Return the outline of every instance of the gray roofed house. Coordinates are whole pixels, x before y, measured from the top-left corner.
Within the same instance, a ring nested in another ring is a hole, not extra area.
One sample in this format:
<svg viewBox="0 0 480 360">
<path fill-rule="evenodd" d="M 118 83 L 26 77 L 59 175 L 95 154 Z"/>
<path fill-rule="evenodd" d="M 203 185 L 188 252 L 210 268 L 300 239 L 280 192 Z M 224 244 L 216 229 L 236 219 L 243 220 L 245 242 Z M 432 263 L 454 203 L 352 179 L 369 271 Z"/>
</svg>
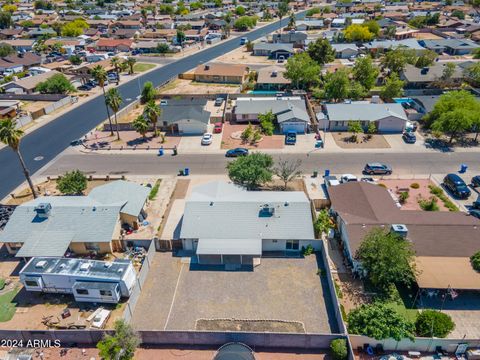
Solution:
<svg viewBox="0 0 480 360">
<path fill-rule="evenodd" d="M 445 52 L 451 55 L 464 55 L 473 53 L 476 49 L 480 48 L 480 46 L 473 41 L 469 39 L 434 39 L 428 40 L 421 40 L 420 43 L 423 46 L 428 49 L 436 52 L 440 54 Z"/>
<path fill-rule="evenodd" d="M 270 111 L 277 116 L 277 121 L 280 126 L 281 133 L 293 132 L 300 133 L 305 133 L 310 123 L 310 118 L 307 111 L 304 98 L 297 96 L 293 97 L 260 97 L 238 98 L 234 108 L 234 117 L 237 122 L 253 122 L 258 121 L 258 115 Z"/>
<path fill-rule="evenodd" d="M 161 106 L 162 112 L 157 123 L 163 130 L 175 133 L 192 135 L 197 134 L 202 134 L 206 132 L 210 119 L 211 113 L 205 109 L 207 103 L 207 99 L 189 98 L 176 100 L 171 99 L 166 100 L 166 104 Z"/>
<path fill-rule="evenodd" d="M 403 48 L 411 50 L 415 50 L 417 54 L 423 53 L 425 50 L 425 48 L 419 44 L 418 40 L 411 38 L 407 39 L 399 40 L 389 40 L 375 41 L 364 43 L 365 47 L 370 50 L 385 50 Z"/>
<path fill-rule="evenodd" d="M 321 29 L 325 27 L 324 21 L 321 19 L 312 19 L 308 20 L 297 20 L 295 25 L 297 30 L 302 31 L 308 30 Z"/>
<path fill-rule="evenodd" d="M 284 78 L 285 68 L 286 67 L 274 65 L 262 68 L 257 71 L 257 75 L 256 88 L 263 90 L 284 90 L 287 86 L 291 84 L 291 80 Z"/>
<path fill-rule="evenodd" d="M 407 117 L 401 104 L 393 103 L 387 103 L 377 104 L 365 102 L 351 102 L 353 103 L 335 104 L 326 104 L 326 114 L 328 118 L 329 130 L 334 131 L 343 131 L 348 130 L 348 121 L 360 121 L 363 127 L 366 129 L 371 122 L 375 123 L 377 130 L 383 133 L 401 133 L 405 129 Z"/>
<path fill-rule="evenodd" d="M 307 40 L 307 34 L 303 32 L 298 31 L 296 32 L 287 32 L 279 34 L 276 33 L 272 35 L 272 42 L 275 43 L 281 43 L 292 44 L 295 46 L 303 46 L 305 43 L 306 38 Z"/>
<path fill-rule="evenodd" d="M 400 74 L 400 78 L 406 82 L 406 87 L 411 88 L 425 87 L 425 86 L 437 81 L 441 81 L 444 71 L 445 67 L 445 63 L 435 63 L 429 67 L 419 68 L 412 65 L 407 64 L 404 69 Z M 455 66 L 455 70 L 453 74 L 450 79 L 452 81 L 459 81 L 463 79 L 463 71 L 459 66 Z"/>
<path fill-rule="evenodd" d="M 234 184 L 217 181 L 195 187 L 186 202 L 180 233 L 184 250 L 195 252 L 200 263 L 225 263 L 230 256 L 229 261 L 242 264 L 252 260 L 252 256 L 261 256 L 263 252 L 280 252 L 299 251 L 301 247 L 310 244 L 315 247 L 319 245 L 318 240 L 314 240 L 314 234 L 309 201 L 304 192 L 294 191 L 290 192 L 266 191 L 248 191 Z"/>
<path fill-rule="evenodd" d="M 349 44 L 345 44 L 332 44 L 332 48 L 335 50 L 335 54 L 336 58 L 340 58 L 344 59 L 348 58 L 352 56 L 356 56 L 359 52 L 359 49 L 357 45 L 353 43 Z"/>
<path fill-rule="evenodd" d="M 253 47 L 253 55 L 258 56 L 267 56 L 272 58 L 277 59 L 281 56 L 286 59 L 291 56 L 294 52 L 293 48 L 293 44 L 279 43 L 267 43 L 262 42 L 258 43 L 255 43 Z"/>
</svg>

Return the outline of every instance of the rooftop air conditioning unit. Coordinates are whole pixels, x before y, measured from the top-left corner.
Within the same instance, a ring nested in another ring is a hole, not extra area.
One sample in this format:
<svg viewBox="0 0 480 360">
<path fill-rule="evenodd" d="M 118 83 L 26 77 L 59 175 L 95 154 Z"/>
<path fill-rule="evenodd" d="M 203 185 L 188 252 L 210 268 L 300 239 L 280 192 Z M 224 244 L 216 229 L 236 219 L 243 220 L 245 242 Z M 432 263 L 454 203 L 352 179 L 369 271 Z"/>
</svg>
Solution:
<svg viewBox="0 0 480 360">
<path fill-rule="evenodd" d="M 35 268 L 40 269 L 45 269 L 47 265 L 48 264 L 46 260 L 40 260 L 42 261 L 38 261 L 35 265 Z"/>
<path fill-rule="evenodd" d="M 34 210 L 39 218 L 48 218 L 52 207 L 50 203 L 41 203 L 35 207 Z"/>
<path fill-rule="evenodd" d="M 391 232 L 395 233 L 399 235 L 403 238 L 406 238 L 408 233 L 408 228 L 403 224 L 392 224 L 391 227 Z"/>
<path fill-rule="evenodd" d="M 277 77 L 277 71 L 272 71 L 271 76 L 272 77 Z"/>
</svg>

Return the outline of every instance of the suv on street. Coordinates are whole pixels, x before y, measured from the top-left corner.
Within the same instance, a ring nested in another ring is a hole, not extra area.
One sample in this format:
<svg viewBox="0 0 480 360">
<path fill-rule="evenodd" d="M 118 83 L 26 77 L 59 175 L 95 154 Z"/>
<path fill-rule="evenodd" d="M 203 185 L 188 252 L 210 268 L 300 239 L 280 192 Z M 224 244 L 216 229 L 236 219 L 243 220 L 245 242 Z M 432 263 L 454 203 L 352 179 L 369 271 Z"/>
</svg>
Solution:
<svg viewBox="0 0 480 360">
<path fill-rule="evenodd" d="M 405 142 L 406 143 L 410 144 L 414 144 L 416 141 L 416 135 L 412 132 L 404 132 L 402 136 L 402 137 Z"/>
<path fill-rule="evenodd" d="M 461 177 L 456 174 L 451 173 L 446 175 L 443 181 L 444 186 L 452 193 L 455 197 L 465 199 L 469 197 L 471 193 L 471 192 Z"/>
<path fill-rule="evenodd" d="M 363 172 L 366 174 L 371 175 L 388 175 L 392 174 L 392 169 L 389 165 L 381 163 L 367 163 L 364 168 Z"/>
</svg>

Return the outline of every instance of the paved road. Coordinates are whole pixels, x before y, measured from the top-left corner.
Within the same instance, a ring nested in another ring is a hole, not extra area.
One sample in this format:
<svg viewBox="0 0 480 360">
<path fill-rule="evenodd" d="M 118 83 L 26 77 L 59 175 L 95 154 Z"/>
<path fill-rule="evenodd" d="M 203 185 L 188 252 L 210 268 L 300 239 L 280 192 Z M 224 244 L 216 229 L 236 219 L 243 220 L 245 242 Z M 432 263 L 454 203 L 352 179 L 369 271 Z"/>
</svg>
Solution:
<svg viewBox="0 0 480 360">
<path fill-rule="evenodd" d="M 24 137 L 22 144 L 22 152 L 27 165 L 31 172 L 34 173 L 62 152 L 72 140 L 79 138 L 106 119 L 107 115 L 102 96 L 100 96 L 56 119 Z M 239 46 L 239 38 L 234 38 L 223 43 L 166 65 L 139 78 L 140 84 L 150 80 L 157 86 L 174 76 L 190 69 L 199 64 L 207 62 L 225 53 L 233 50 Z M 16 157 L 10 149 L 5 148 L 0 151 L 0 200 L 7 195 L 24 181 L 20 166 Z M 124 100 L 124 106 L 133 101 L 139 94 L 139 86 L 136 79 L 119 87 L 120 92 Z M 278 29 L 279 23 L 278 21 L 244 35 L 250 40 L 254 40 Z M 284 25 L 289 19 L 282 19 Z"/>
<path fill-rule="evenodd" d="M 201 154 L 172 156 L 168 154 L 162 157 L 151 154 L 93 154 L 65 154 L 44 171 L 42 175 L 57 175 L 73 169 L 79 169 L 89 174 L 97 174 L 101 175 L 112 174 L 126 174 L 165 175 L 177 173 L 180 168 L 189 167 L 192 174 L 224 174 L 228 160 L 222 154 L 213 154 L 209 155 Z M 301 158 L 304 173 L 309 173 L 315 170 L 329 169 L 334 173 L 359 173 L 366 162 L 373 161 L 381 161 L 389 163 L 393 168 L 395 174 L 403 175 L 418 174 L 440 174 L 457 171 L 461 162 L 469 165 L 469 173 L 480 173 L 480 158 L 477 153 L 420 153 L 416 154 L 392 153 L 375 153 L 323 154 L 319 152 L 308 155 L 296 154 L 275 155 L 274 158 L 291 159 Z"/>
</svg>

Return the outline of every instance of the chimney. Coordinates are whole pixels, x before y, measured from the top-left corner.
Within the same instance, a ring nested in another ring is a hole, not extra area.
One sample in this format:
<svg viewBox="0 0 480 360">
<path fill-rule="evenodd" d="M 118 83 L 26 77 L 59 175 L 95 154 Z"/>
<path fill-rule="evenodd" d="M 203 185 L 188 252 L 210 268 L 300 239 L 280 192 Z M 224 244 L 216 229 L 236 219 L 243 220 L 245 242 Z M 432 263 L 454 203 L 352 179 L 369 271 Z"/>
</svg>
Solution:
<svg viewBox="0 0 480 360">
<path fill-rule="evenodd" d="M 50 203 L 41 203 L 35 207 L 34 210 L 39 218 L 46 219 L 49 217 L 51 211 L 51 207 L 52 208 Z"/>
</svg>

